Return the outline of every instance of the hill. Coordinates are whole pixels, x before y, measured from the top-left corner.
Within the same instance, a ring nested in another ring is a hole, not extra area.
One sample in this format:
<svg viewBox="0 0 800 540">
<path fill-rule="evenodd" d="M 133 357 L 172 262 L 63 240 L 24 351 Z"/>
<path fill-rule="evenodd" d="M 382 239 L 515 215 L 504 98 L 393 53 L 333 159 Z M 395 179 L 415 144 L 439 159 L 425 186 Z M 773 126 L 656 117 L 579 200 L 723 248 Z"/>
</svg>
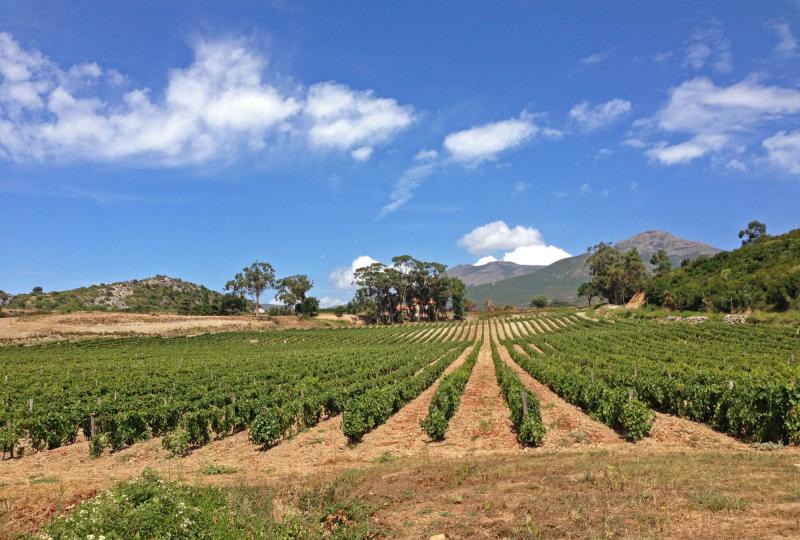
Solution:
<svg viewBox="0 0 800 540">
<path fill-rule="evenodd" d="M 162 275 L 141 279 L 136 279 L 108 284 L 101 284 L 64 291 L 19 294 L 12 297 L 8 304 L 9 308 L 24 309 L 42 312 L 101 311 L 162 312 L 178 312 L 204 314 L 215 312 L 211 307 L 219 304 L 224 295 L 197 284 Z"/>
<path fill-rule="evenodd" d="M 465 264 L 458 265 L 451 268 L 447 271 L 448 276 L 460 278 L 464 283 L 468 287 L 497 282 L 506 279 L 522 275 L 530 274 L 544 268 L 544 266 L 538 265 L 521 265 L 513 262 L 503 261 L 494 261 L 480 266 Z"/>
<path fill-rule="evenodd" d="M 577 303 L 577 287 L 589 279 L 589 273 L 585 263 L 588 255 L 583 254 L 560 260 L 533 273 L 507 279 L 493 283 L 467 288 L 467 297 L 481 306 L 488 298 L 498 305 L 526 306 L 534 295 L 544 295 L 553 300 L 561 300 L 572 303 Z M 692 241 L 679 238 L 667 232 L 649 230 L 615 244 L 615 248 L 625 251 L 634 248 L 638 249 L 648 268 L 651 255 L 663 248 L 676 266 L 684 259 L 693 259 L 701 255 L 713 256 L 721 250 L 701 242 Z"/>
<path fill-rule="evenodd" d="M 647 289 L 648 301 L 652 304 L 688 310 L 698 310 L 735 311 L 750 308 L 781 310 L 800 307 L 800 228 L 782 235 L 765 237 L 731 251 L 719 253 L 712 257 L 702 257 L 663 276 L 652 280 Z"/>
</svg>

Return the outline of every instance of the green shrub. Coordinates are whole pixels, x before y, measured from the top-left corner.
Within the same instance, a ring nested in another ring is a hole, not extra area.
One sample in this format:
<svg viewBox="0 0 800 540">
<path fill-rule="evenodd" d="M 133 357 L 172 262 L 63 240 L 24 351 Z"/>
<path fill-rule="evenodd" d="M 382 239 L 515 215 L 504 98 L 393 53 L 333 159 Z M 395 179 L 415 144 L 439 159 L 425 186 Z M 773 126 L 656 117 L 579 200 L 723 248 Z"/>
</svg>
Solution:
<svg viewBox="0 0 800 540">
<path fill-rule="evenodd" d="M 171 457 L 182 457 L 188 455 L 191 443 L 189 433 L 183 429 L 179 429 L 164 436 L 162 440 L 162 447 L 170 452 Z"/>
</svg>

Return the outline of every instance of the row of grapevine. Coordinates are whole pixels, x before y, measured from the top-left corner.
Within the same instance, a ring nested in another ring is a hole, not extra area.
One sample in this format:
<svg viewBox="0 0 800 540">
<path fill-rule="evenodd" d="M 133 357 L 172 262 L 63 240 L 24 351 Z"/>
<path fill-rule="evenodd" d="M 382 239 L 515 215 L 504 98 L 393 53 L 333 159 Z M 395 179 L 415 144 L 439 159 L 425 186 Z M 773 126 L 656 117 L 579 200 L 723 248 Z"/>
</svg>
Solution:
<svg viewBox="0 0 800 540">
<path fill-rule="evenodd" d="M 776 328 L 766 329 L 748 326 L 733 328 L 727 325 L 708 323 L 700 327 L 678 324 L 621 321 L 613 325 L 599 325 L 590 331 L 567 331 L 544 338 L 526 340 L 547 347 L 548 362 L 571 366 L 575 371 L 582 371 L 610 386 L 625 388 L 653 409 L 704 423 L 718 430 L 746 440 L 800 443 L 800 342 L 791 330 Z"/>
<path fill-rule="evenodd" d="M 613 386 L 583 369 L 578 368 L 571 363 L 535 352 L 527 343 L 522 343 L 528 354 L 519 353 L 512 345 L 507 348 L 514 361 L 528 373 L 548 387 L 565 400 L 581 408 L 590 414 L 613 428 L 623 430 L 629 439 L 636 441 L 646 437 L 651 432 L 654 415 L 648 406 L 638 398 L 632 390 L 625 386 Z"/>
<path fill-rule="evenodd" d="M 540 406 L 537 398 L 525 388 L 517 375 L 500 357 L 495 341 L 491 339 L 490 343 L 492 357 L 499 386 L 504 399 L 511 411 L 511 419 L 516 431 L 517 437 L 520 443 L 531 446 L 539 446 L 543 441 L 545 434 L 545 427 L 541 417 Z"/>
<path fill-rule="evenodd" d="M 432 364 L 428 366 L 416 375 L 402 379 L 393 383 L 375 387 L 349 402 L 344 408 L 342 418 L 342 430 L 349 440 L 355 442 L 360 441 L 365 434 L 384 422 L 406 403 L 417 396 L 432 384 L 466 347 L 465 343 L 463 346 L 454 349 Z"/>
<path fill-rule="evenodd" d="M 421 423 L 421 427 L 432 440 L 443 440 L 450 420 L 458 408 L 463 391 L 469 379 L 479 354 L 480 349 L 479 345 L 474 345 L 464 363 L 444 378 L 439 385 L 430 403 L 428 415 Z"/>
<path fill-rule="evenodd" d="M 51 344 L 28 347 L 13 346 L 0 348 L 0 380 L 4 381 L 0 394 L 0 446 L 13 448 L 19 439 L 27 438 L 34 449 L 53 448 L 76 441 L 81 429 L 87 438 L 94 430 L 93 448 L 99 452 L 108 445 L 114 450 L 149 437 L 177 431 L 195 446 L 256 424 L 265 441 L 271 441 L 344 410 L 345 404 L 374 387 L 400 383 L 455 346 L 467 346 L 458 342 L 389 345 L 394 329 L 368 329 L 231 333 L 185 338 L 143 338 Z"/>
</svg>

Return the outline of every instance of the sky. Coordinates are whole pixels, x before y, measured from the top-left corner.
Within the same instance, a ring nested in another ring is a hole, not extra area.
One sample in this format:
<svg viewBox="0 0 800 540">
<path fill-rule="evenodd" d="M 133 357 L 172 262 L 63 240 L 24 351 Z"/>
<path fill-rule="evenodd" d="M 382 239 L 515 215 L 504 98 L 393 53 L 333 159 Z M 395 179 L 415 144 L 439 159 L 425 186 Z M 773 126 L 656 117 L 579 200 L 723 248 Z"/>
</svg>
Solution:
<svg viewBox="0 0 800 540">
<path fill-rule="evenodd" d="M 352 268 L 404 254 L 451 265 L 502 260 L 544 265 L 603 241 L 614 242 L 654 228 L 726 249 L 737 247 L 737 232 L 753 219 L 762 220 L 774 234 L 799 227 L 800 207 L 800 1 L 526 2 L 165 2 L 0 0 L 0 289 L 19 294 L 39 285 L 50 291 L 166 273 L 219 290 L 240 268 L 256 260 L 271 262 L 279 276 L 307 273 L 325 306 L 350 299 Z"/>
</svg>

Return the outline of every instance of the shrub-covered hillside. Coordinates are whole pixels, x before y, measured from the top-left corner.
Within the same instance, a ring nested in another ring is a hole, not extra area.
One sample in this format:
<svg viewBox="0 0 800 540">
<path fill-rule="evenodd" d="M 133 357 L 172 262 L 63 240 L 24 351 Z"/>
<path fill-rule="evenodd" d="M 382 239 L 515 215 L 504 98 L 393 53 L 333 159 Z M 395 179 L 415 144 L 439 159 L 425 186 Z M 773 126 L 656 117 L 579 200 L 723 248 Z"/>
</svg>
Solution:
<svg viewBox="0 0 800 540">
<path fill-rule="evenodd" d="M 649 303 L 684 310 L 699 310 L 734 311 L 750 308 L 768 309 L 780 311 L 792 308 L 800 308 L 800 228 L 778 236 L 763 236 L 733 251 L 720 253 L 712 257 L 700 257 L 662 276 L 651 279 L 647 286 L 647 295 Z"/>
<path fill-rule="evenodd" d="M 33 310 L 41 312 L 102 311 L 163 312 L 174 312 L 188 314 L 214 314 L 240 311 L 244 306 L 240 299 L 224 295 L 200 285 L 174 278 L 159 275 L 145 279 L 95 285 L 64 291 L 56 291 L 50 292 L 35 290 L 31 293 L 14 295 L 6 306 L 10 308 Z"/>
</svg>

